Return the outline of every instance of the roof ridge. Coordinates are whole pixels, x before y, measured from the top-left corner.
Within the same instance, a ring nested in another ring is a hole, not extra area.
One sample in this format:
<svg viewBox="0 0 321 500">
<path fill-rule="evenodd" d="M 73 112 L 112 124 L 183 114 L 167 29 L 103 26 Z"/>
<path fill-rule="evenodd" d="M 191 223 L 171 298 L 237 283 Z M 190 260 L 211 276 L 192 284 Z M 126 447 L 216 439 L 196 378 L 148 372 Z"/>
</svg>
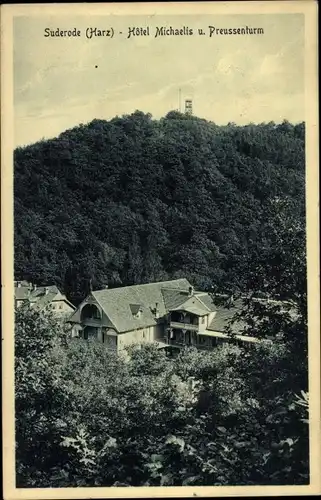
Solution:
<svg viewBox="0 0 321 500">
<path fill-rule="evenodd" d="M 162 287 L 161 290 L 172 290 L 170 291 L 175 290 L 177 293 L 177 291 L 180 292 L 180 291 L 186 293 L 188 293 L 188 290 L 180 288 L 172 288 Z"/>
<path fill-rule="evenodd" d="M 99 292 L 105 292 L 118 290 L 122 290 L 131 288 L 135 288 L 143 286 L 148 286 L 165 284 L 177 282 L 181 280 L 185 280 L 189 283 L 187 279 L 185 278 L 178 278 L 180 279 L 171 280 L 156 282 L 148 283 L 144 283 L 132 285 L 128 285 L 119 287 L 112 288 L 108 288 L 92 291 L 96 293 Z M 174 288 L 170 288 L 170 287 L 166 289 L 173 290 L 180 291 L 185 291 L 184 289 Z M 161 289 L 165 289 L 167 288 L 165 287 Z"/>
</svg>

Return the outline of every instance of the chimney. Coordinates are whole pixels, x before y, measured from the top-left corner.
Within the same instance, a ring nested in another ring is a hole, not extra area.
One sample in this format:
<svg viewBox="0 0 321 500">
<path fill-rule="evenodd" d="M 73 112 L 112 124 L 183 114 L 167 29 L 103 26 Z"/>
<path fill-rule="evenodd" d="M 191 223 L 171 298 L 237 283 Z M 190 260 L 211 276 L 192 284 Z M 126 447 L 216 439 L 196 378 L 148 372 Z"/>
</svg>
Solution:
<svg viewBox="0 0 321 500">
<path fill-rule="evenodd" d="M 194 292 L 194 290 L 193 286 L 190 286 L 189 289 L 189 296 L 192 296 Z"/>
<path fill-rule="evenodd" d="M 36 291 L 37 290 L 37 286 L 35 283 L 33 286 L 33 291 Z"/>
<path fill-rule="evenodd" d="M 159 316 L 159 311 L 158 304 L 156 301 L 155 306 L 154 313 L 156 320 Z"/>
<path fill-rule="evenodd" d="M 20 288 L 21 288 L 21 283 L 19 280 L 17 283 L 17 287 Z"/>
<path fill-rule="evenodd" d="M 47 295 L 49 291 L 49 288 L 47 287 L 45 287 L 44 292 L 45 290 L 45 295 Z"/>
</svg>

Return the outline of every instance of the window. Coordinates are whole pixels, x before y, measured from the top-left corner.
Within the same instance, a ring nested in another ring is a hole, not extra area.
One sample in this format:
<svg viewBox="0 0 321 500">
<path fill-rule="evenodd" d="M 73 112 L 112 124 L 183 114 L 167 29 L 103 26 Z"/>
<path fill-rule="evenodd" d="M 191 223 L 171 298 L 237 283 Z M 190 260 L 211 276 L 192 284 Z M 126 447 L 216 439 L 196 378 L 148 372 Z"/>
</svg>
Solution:
<svg viewBox="0 0 321 500">
<path fill-rule="evenodd" d="M 60 310 L 64 309 L 63 308 L 62 304 L 60 304 L 59 307 Z"/>
</svg>

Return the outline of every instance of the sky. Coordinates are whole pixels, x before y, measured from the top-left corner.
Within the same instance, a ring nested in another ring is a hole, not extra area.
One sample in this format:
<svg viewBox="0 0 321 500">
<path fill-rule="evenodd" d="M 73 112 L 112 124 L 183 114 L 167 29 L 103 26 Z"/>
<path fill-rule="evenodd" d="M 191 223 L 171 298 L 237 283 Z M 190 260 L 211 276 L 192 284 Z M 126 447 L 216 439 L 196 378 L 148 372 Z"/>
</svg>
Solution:
<svg viewBox="0 0 321 500">
<path fill-rule="evenodd" d="M 63 17 L 35 16 L 14 18 L 14 124 L 15 146 L 23 146 L 44 138 L 55 137 L 65 130 L 97 118 L 106 120 L 138 110 L 151 113 L 154 118 L 165 116 L 170 110 L 178 109 L 180 87 L 182 107 L 185 99 L 193 99 L 193 114 L 220 124 L 231 122 L 241 124 L 288 120 L 296 123 L 304 120 L 304 18 L 302 14 L 263 14 L 265 15 L 149 16 L 121 16 Z M 209 26 L 220 28 L 256 27 L 264 30 L 264 35 L 216 35 L 209 37 Z M 195 34 L 200 27 L 204 29 L 205 35 L 155 37 L 156 26 L 193 29 Z M 73 38 L 44 37 L 44 28 L 58 29 L 80 29 L 82 36 Z M 86 38 L 85 31 L 89 27 L 114 30 L 114 36 Z M 150 27 L 150 36 L 127 36 L 129 27 Z"/>
</svg>

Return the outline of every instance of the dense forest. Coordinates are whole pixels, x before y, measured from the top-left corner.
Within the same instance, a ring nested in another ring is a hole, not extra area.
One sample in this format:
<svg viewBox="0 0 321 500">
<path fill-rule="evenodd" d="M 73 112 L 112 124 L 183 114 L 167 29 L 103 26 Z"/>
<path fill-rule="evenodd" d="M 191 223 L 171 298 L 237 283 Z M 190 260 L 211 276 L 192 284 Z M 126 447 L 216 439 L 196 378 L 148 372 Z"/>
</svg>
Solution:
<svg viewBox="0 0 321 500">
<path fill-rule="evenodd" d="M 187 277 L 196 287 L 204 289 L 216 288 L 265 289 L 265 281 L 271 278 L 270 270 L 257 273 L 265 266 L 266 256 L 273 253 L 279 267 L 274 272 L 276 287 L 273 294 L 280 295 L 277 285 L 285 276 L 288 262 L 283 260 L 287 250 L 278 232 L 285 228 L 288 248 L 304 248 L 305 204 L 305 127 L 303 123 L 295 125 L 289 123 L 237 126 L 233 123 L 223 126 L 172 111 L 164 118 L 156 121 L 148 114 L 137 111 L 129 116 L 117 117 L 109 121 L 99 120 L 66 131 L 57 138 L 16 149 L 14 154 L 15 228 L 15 277 L 41 284 L 57 284 L 75 304 L 87 294 L 91 282 L 95 289 L 183 277 Z M 288 226 L 296 232 L 290 234 Z"/>
</svg>

